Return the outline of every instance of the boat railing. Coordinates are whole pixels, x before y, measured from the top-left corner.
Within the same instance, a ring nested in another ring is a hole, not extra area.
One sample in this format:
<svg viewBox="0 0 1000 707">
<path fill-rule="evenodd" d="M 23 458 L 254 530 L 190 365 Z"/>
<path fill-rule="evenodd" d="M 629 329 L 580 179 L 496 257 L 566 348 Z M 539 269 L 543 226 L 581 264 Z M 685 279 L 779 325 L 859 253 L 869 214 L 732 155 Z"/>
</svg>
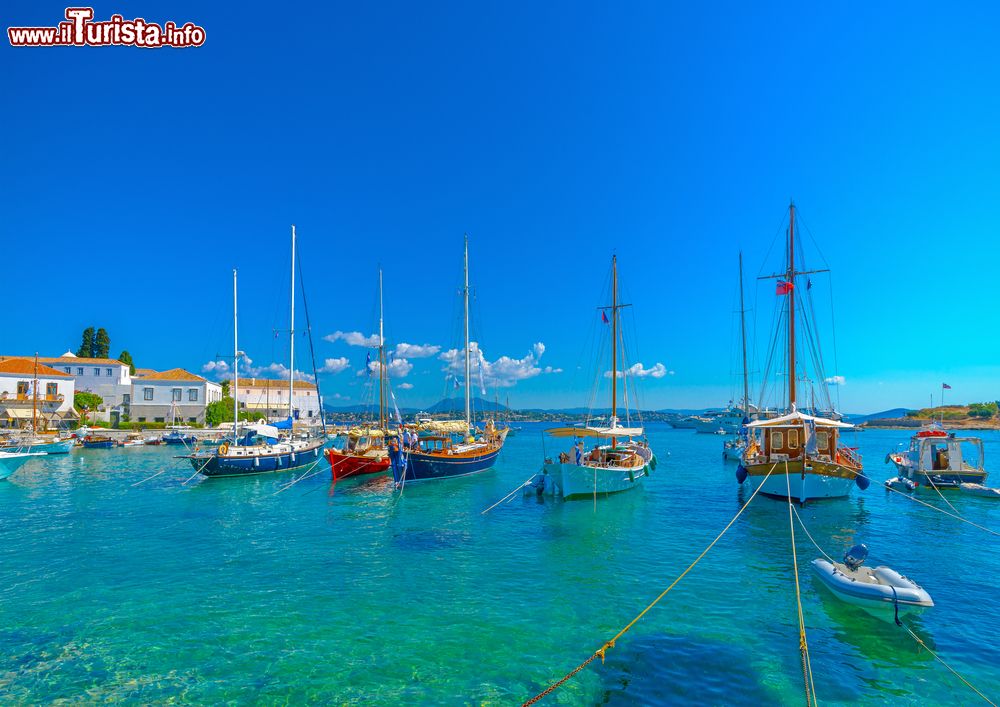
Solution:
<svg viewBox="0 0 1000 707">
<path fill-rule="evenodd" d="M 853 466 L 862 467 L 862 456 L 856 449 L 847 447 L 840 447 L 838 451 L 839 456 Z"/>
</svg>

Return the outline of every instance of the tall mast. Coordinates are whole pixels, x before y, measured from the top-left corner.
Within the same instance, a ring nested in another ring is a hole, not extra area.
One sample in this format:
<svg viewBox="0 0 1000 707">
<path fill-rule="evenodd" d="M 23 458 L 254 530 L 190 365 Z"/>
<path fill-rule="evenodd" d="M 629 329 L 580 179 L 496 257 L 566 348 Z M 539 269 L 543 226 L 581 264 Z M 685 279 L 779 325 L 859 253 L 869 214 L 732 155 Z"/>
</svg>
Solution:
<svg viewBox="0 0 1000 707">
<path fill-rule="evenodd" d="M 233 422 L 233 442 L 235 443 L 238 437 L 238 385 L 239 380 L 238 367 L 239 354 L 238 343 L 238 311 L 237 288 L 237 269 L 233 268 L 233 303 L 234 325 L 234 358 L 233 371 L 234 375 L 233 386 L 234 424 Z"/>
<path fill-rule="evenodd" d="M 617 275 L 616 264 L 617 256 L 613 254 L 612 269 L 612 345 L 611 349 L 612 353 L 612 389 L 611 412 L 611 427 L 616 426 L 617 406 L 617 316 L 618 309 L 617 300 Z M 612 446 L 615 446 L 616 440 L 612 436 Z"/>
<path fill-rule="evenodd" d="M 796 406 L 796 374 L 795 341 L 795 291 L 794 250 L 795 244 L 794 240 L 795 208 L 794 202 L 790 202 L 789 210 L 790 214 L 788 236 L 788 270 L 786 278 L 789 284 L 788 301 L 788 355 L 789 397 L 789 409 L 790 411 Z"/>
<path fill-rule="evenodd" d="M 739 254 L 740 307 L 741 323 L 742 356 L 743 378 L 743 408 L 745 417 L 749 418 L 749 401 L 748 384 L 747 353 L 745 319 L 744 291 L 743 282 L 743 267 L 742 250 Z"/>
<path fill-rule="evenodd" d="M 38 379 L 38 355 L 36 351 L 34 365 L 33 396 L 33 406 L 32 429 L 32 433 L 37 433 L 37 409 L 38 387 L 39 382 Z"/>
<path fill-rule="evenodd" d="M 465 350 L 465 419 L 467 426 L 471 428 L 471 411 L 470 388 L 471 371 L 470 350 L 469 323 L 469 286 L 468 263 L 468 237 L 466 233 L 465 238 L 464 261 L 464 286 L 463 290 L 464 306 L 464 328 Z"/>
<path fill-rule="evenodd" d="M 294 427 L 293 397 L 294 385 L 294 352 L 295 330 L 295 267 L 296 237 L 295 226 L 292 224 L 291 233 L 291 291 L 290 338 L 289 391 L 289 418 Z"/>
<path fill-rule="evenodd" d="M 383 319 L 384 315 L 383 304 L 383 274 L 381 268 L 379 270 L 379 421 L 380 429 L 386 430 L 387 424 L 387 402 L 385 394 L 385 385 L 386 368 L 384 338 L 384 328 Z"/>
</svg>

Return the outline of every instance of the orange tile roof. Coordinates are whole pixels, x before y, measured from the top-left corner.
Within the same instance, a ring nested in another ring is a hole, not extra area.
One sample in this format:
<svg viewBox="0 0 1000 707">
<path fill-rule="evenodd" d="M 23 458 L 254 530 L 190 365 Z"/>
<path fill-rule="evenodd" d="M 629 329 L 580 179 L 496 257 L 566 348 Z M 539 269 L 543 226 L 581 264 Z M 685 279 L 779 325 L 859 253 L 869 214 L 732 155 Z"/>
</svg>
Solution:
<svg viewBox="0 0 1000 707">
<path fill-rule="evenodd" d="M 147 377 L 155 375 L 158 373 L 155 369 L 147 368 L 136 368 L 133 377 Z"/>
<path fill-rule="evenodd" d="M 200 382 L 207 382 L 205 378 L 189 372 L 180 368 L 175 368 L 163 372 L 153 373 L 144 377 L 145 380 L 185 381 Z"/>
<path fill-rule="evenodd" d="M 75 363 L 93 365 L 93 364 L 106 365 L 127 365 L 116 359 L 106 358 L 64 356 L 58 357 L 39 357 L 39 362 L 53 363 L 57 363 L 65 365 L 71 365 Z"/>
<path fill-rule="evenodd" d="M 289 384 L 288 380 L 257 378 L 240 378 L 239 383 L 239 388 L 266 388 L 280 390 L 287 390 Z M 316 390 L 315 384 L 306 381 L 296 380 L 294 383 L 294 389 Z"/>
<path fill-rule="evenodd" d="M 23 375 L 25 374 L 33 376 L 36 372 L 34 359 L 19 358 L 3 358 L 0 362 L 0 373 L 18 374 Z M 52 377 L 71 378 L 72 376 L 43 364 L 38 364 L 37 369 L 37 374 L 47 378 Z"/>
</svg>

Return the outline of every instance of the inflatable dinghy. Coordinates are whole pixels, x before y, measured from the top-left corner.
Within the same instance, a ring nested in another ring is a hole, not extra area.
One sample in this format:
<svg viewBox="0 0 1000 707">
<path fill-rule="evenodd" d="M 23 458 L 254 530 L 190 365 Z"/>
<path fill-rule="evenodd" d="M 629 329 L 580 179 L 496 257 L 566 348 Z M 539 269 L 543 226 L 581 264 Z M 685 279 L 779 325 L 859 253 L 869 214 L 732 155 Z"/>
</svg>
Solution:
<svg viewBox="0 0 1000 707">
<path fill-rule="evenodd" d="M 935 606 L 928 593 L 916 583 L 888 567 L 880 566 L 873 569 L 862 565 L 868 554 L 866 546 L 860 545 L 852 548 L 846 553 L 843 563 L 832 563 L 825 559 L 812 560 L 813 568 L 823 584 L 839 598 L 862 609 L 876 617 L 886 620 L 894 620 L 897 610 L 901 614 Z"/>
<path fill-rule="evenodd" d="M 981 484 L 971 483 L 962 483 L 960 486 L 961 491 L 974 495 L 1000 499 L 1000 488 L 994 488 L 985 486 Z"/>
<path fill-rule="evenodd" d="M 912 491 L 916 489 L 918 485 L 917 483 L 905 477 L 898 477 L 900 476 L 887 479 L 884 484 L 886 488 L 901 491 Z"/>
</svg>

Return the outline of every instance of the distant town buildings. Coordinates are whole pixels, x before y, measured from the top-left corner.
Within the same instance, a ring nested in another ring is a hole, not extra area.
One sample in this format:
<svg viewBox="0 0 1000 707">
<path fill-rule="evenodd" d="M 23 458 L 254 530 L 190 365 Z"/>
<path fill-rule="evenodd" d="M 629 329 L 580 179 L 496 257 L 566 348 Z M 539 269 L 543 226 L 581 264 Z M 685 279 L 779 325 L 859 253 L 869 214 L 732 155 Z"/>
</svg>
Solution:
<svg viewBox="0 0 1000 707">
<path fill-rule="evenodd" d="M 136 422 L 205 423 L 205 410 L 209 404 L 223 399 L 221 385 L 180 368 L 176 368 L 159 373 L 148 369 L 137 369 L 136 376 L 132 378 L 132 390 L 130 410 L 130 418 Z"/>
<path fill-rule="evenodd" d="M 271 421 L 286 419 L 289 415 L 289 380 L 283 380 L 255 378 L 239 379 L 238 398 L 241 411 L 261 413 Z M 295 380 L 292 397 L 293 418 L 306 424 L 320 424 L 319 400 L 315 384 L 304 381 Z"/>
</svg>

